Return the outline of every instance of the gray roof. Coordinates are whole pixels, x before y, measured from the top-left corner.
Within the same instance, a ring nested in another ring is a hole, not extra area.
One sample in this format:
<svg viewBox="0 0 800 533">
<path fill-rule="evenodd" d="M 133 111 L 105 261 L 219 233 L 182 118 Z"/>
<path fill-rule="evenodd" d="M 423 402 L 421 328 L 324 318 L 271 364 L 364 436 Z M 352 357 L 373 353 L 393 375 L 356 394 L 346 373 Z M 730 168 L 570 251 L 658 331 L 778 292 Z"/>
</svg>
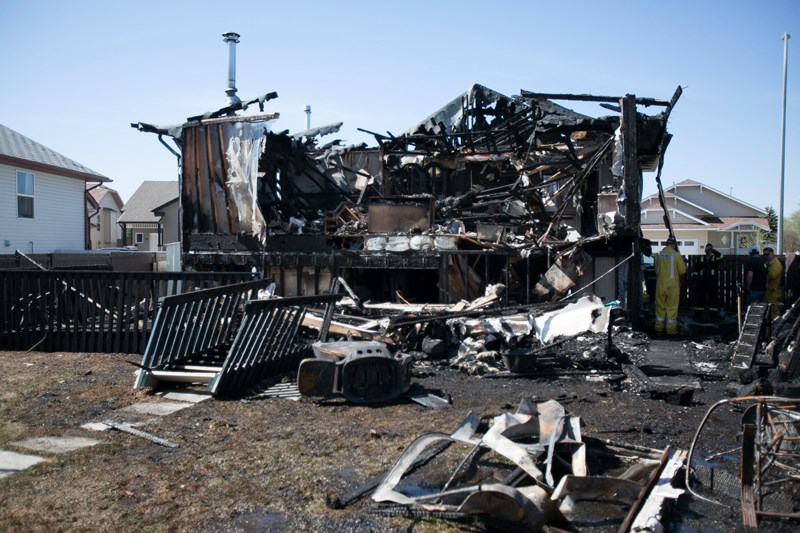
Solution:
<svg viewBox="0 0 800 533">
<path fill-rule="evenodd" d="M 101 182 L 109 179 L 107 177 L 19 133 L 4 125 L 0 124 L 0 157 L 4 156 L 40 165 L 44 165 L 72 173 L 77 173 L 85 175 L 81 177 L 89 178 L 93 177 L 102 178 Z"/>
<path fill-rule="evenodd" d="M 179 185 L 177 181 L 144 181 L 134 193 L 126 204 L 122 207 L 123 214 L 119 217 L 119 222 L 132 223 L 136 222 L 139 223 L 143 222 L 154 223 L 159 222 L 162 218 L 153 214 L 153 210 L 180 197 Z"/>
<path fill-rule="evenodd" d="M 107 195 L 111 195 L 118 207 L 122 207 L 124 203 L 116 190 L 103 186 L 93 186 L 87 183 L 87 189 L 89 193 L 99 205 Z"/>
</svg>

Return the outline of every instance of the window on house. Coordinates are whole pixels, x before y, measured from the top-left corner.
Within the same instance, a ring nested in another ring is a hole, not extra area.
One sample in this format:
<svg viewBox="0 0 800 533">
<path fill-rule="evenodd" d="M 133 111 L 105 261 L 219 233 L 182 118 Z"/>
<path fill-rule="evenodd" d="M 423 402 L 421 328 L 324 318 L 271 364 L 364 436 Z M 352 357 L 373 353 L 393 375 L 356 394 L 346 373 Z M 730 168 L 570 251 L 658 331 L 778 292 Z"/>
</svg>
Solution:
<svg viewBox="0 0 800 533">
<path fill-rule="evenodd" d="M 695 240 L 687 240 L 685 241 L 677 241 L 677 246 L 679 247 L 683 246 L 688 247 L 693 247 L 697 244 Z M 665 239 L 664 241 L 660 241 L 660 245 L 665 246 L 667 245 L 667 241 Z"/>
<path fill-rule="evenodd" d="M 16 171 L 17 183 L 17 196 L 18 218 L 34 218 L 34 174 L 23 171 Z"/>
<path fill-rule="evenodd" d="M 135 244 L 139 244 L 143 243 L 143 233 L 135 233 L 135 241 L 134 239 Z"/>
</svg>

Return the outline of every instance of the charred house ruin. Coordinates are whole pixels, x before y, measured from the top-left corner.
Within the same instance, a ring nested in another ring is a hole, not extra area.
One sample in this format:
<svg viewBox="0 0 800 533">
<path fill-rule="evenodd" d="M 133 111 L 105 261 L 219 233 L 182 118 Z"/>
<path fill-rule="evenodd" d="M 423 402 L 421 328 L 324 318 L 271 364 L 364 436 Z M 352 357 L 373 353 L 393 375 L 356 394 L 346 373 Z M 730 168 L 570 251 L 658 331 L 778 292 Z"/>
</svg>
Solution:
<svg viewBox="0 0 800 533">
<path fill-rule="evenodd" d="M 138 122 L 131 126 L 155 134 L 180 160 L 182 258 L 184 270 L 253 270 L 275 280 L 282 296 L 313 295 L 329 291 L 332 281 L 341 276 L 363 300 L 447 303 L 481 296 L 489 285 L 503 285 L 505 304 L 553 300 L 587 287 L 607 302 L 618 300 L 629 311 L 638 310 L 641 284 L 640 204 L 643 172 L 658 172 L 669 138 L 667 120 L 680 95 L 680 86 L 670 100 L 524 92 L 512 98 L 477 84 L 407 130 L 395 135 L 373 133 L 377 146 L 348 146 L 337 140 L 325 143 L 320 139 L 339 130 L 341 123 L 294 133 L 269 128 L 278 115 L 264 112 L 265 103 L 278 95 L 271 93 L 243 103 L 234 97 L 225 108 L 188 119 L 184 124 L 166 128 Z M 594 102 L 612 114 L 594 118 L 558 105 L 554 101 Z M 260 114 L 235 114 L 257 103 Z M 162 136 L 172 137 L 178 151 L 167 145 Z M 629 313 L 635 323 L 638 312 Z"/>
</svg>

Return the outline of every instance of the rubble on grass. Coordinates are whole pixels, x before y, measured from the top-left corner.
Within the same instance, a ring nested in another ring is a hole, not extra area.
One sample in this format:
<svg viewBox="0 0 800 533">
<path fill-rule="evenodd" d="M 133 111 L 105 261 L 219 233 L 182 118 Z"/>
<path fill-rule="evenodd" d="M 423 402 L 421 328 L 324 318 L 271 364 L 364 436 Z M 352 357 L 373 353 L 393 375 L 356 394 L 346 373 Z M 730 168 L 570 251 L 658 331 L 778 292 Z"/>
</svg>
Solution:
<svg viewBox="0 0 800 533">
<path fill-rule="evenodd" d="M 476 518 L 493 527 L 521 527 L 528 530 L 540 530 L 546 526 L 568 527 L 571 520 L 582 520 L 601 511 L 607 519 L 619 519 L 623 524 L 622 531 L 659 528 L 664 499 L 677 499 L 684 492 L 670 483 L 685 459 L 685 452 L 663 450 L 659 461 L 639 457 L 630 450 L 625 453 L 598 445 L 596 440 L 591 447 L 582 439 L 579 418 L 568 414 L 564 407 L 554 400 L 538 403 L 523 398 L 515 412 L 504 412 L 485 425 L 472 411 L 451 434 L 431 433 L 419 437 L 410 444 L 379 484 L 366 486 L 362 493 L 371 493 L 372 500 L 383 505 L 374 512 L 437 517 L 453 520 Z M 354 500 L 329 499 L 338 509 Z M 586 509 L 582 502 L 592 502 L 592 506 Z M 589 474 L 589 463 L 597 470 Z"/>
</svg>

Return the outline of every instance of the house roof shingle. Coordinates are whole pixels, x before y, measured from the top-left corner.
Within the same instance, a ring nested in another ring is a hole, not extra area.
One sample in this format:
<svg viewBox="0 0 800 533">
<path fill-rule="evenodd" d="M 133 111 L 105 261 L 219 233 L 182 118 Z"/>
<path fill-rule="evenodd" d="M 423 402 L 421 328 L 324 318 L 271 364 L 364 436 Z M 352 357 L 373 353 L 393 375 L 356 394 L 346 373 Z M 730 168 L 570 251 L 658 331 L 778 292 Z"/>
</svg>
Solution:
<svg viewBox="0 0 800 533">
<path fill-rule="evenodd" d="M 160 221 L 161 217 L 155 215 L 153 210 L 179 197 L 179 187 L 177 181 L 144 181 L 123 207 L 119 222 L 132 223 L 156 223 Z"/>
<path fill-rule="evenodd" d="M 38 166 L 49 167 L 56 171 L 77 177 L 99 181 L 110 181 L 109 178 L 55 151 L 0 123 L 0 159 L 15 162 L 28 162 Z"/>
<path fill-rule="evenodd" d="M 122 207 L 124 203 L 116 190 L 103 186 L 92 186 L 90 187 L 87 183 L 87 191 L 92 198 L 99 204 L 101 203 L 106 196 L 110 195 L 118 206 Z"/>
</svg>

